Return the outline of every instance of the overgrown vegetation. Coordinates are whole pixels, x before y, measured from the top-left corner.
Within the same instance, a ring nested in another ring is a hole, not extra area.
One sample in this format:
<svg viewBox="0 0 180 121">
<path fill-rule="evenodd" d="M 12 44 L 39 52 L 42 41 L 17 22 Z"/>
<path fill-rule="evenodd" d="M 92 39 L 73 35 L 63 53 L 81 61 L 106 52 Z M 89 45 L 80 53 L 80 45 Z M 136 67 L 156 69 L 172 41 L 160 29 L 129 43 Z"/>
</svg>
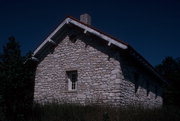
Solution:
<svg viewBox="0 0 180 121">
<path fill-rule="evenodd" d="M 74 104 L 64 104 L 51 103 L 43 105 L 35 104 L 28 120 L 26 121 L 179 121 L 180 119 L 180 111 L 177 109 L 173 107 L 165 108 L 149 109 L 145 109 L 141 107 L 138 107 L 130 106 L 126 108 L 108 107 L 98 106 L 96 105 L 82 106 Z"/>
</svg>

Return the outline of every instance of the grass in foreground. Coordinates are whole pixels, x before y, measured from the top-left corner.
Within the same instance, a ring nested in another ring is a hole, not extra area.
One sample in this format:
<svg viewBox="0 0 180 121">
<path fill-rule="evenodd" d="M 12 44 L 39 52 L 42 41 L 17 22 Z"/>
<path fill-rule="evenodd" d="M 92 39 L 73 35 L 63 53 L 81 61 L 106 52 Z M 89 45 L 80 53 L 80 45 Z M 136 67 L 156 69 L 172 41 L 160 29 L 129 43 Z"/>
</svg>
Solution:
<svg viewBox="0 0 180 121">
<path fill-rule="evenodd" d="M 26 121 L 180 121 L 180 110 L 176 108 L 169 107 L 158 109 L 145 109 L 141 107 L 136 107 L 130 106 L 126 108 L 121 108 L 97 106 L 98 105 L 83 106 L 72 104 L 61 104 L 51 103 L 49 104 L 42 105 L 38 104 L 35 104 L 31 113 L 28 120 Z"/>
</svg>

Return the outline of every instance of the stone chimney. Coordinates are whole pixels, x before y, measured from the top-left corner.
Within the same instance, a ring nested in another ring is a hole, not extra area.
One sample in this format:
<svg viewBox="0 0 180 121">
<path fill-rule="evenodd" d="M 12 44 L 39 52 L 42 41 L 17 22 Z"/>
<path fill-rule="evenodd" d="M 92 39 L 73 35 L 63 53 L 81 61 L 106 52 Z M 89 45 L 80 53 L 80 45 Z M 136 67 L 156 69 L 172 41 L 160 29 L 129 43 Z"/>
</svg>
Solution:
<svg viewBox="0 0 180 121">
<path fill-rule="evenodd" d="M 85 14 L 80 15 L 80 21 L 86 24 L 91 25 L 91 16 L 89 14 L 85 13 Z"/>
</svg>

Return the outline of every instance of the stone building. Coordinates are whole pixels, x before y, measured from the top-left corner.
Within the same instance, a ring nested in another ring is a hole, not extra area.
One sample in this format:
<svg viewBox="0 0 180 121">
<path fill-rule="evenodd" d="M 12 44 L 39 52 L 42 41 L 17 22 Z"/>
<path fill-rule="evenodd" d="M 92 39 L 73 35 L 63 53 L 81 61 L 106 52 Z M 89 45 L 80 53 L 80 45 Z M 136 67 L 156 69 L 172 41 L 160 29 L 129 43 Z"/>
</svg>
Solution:
<svg viewBox="0 0 180 121">
<path fill-rule="evenodd" d="M 87 14 L 80 15 L 80 20 L 70 17 L 65 18 L 61 24 L 52 32 L 34 52 L 32 59 L 38 62 L 36 71 L 35 82 L 34 100 L 41 103 L 55 101 L 70 103 L 91 104 L 125 105 L 138 104 L 153 107 L 161 106 L 163 102 L 162 94 L 163 90 L 162 87 L 165 82 L 148 62 L 136 51 L 128 44 L 109 35 L 102 32 L 91 26 L 91 17 Z"/>
</svg>

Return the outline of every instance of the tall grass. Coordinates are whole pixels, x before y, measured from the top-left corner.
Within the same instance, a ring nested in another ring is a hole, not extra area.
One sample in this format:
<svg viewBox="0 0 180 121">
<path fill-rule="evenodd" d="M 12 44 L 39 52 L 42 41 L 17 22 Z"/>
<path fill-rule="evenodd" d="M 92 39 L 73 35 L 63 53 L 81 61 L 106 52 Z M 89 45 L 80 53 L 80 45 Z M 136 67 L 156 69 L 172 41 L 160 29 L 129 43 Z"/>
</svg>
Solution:
<svg viewBox="0 0 180 121">
<path fill-rule="evenodd" d="M 48 104 L 41 105 L 39 104 L 35 104 L 34 106 L 31 114 L 29 114 L 29 118 L 25 121 L 180 121 L 180 110 L 176 108 L 169 107 L 163 108 L 149 109 L 145 109 L 141 107 L 137 107 L 131 106 L 124 108 L 118 107 L 120 108 L 110 107 L 106 107 L 94 105 L 82 106 L 83 105 L 69 104 L 64 104 L 50 103 Z"/>
</svg>

